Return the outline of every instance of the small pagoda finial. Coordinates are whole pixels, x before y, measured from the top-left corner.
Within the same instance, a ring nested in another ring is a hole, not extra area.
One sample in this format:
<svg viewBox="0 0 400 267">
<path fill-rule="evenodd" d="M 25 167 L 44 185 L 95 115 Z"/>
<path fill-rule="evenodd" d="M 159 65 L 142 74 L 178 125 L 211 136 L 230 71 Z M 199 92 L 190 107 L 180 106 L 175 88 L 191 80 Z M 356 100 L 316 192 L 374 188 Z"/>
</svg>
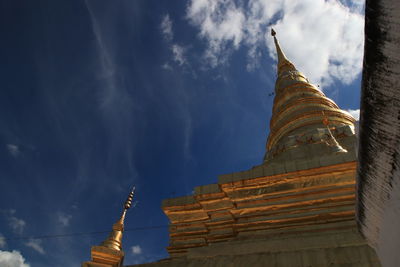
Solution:
<svg viewBox="0 0 400 267">
<path fill-rule="evenodd" d="M 122 235 L 124 228 L 124 222 L 127 210 L 131 207 L 135 191 L 135 186 L 134 186 L 127 199 L 124 205 L 124 208 L 121 216 L 119 220 L 113 225 L 113 229 L 109 236 L 101 245 L 102 246 L 119 251 L 123 250 L 122 249 Z"/>
<path fill-rule="evenodd" d="M 135 191 L 135 186 L 134 186 L 127 199 L 124 206 L 125 210 L 128 210 L 131 206 L 133 198 Z"/>
<path fill-rule="evenodd" d="M 135 191 L 135 187 L 133 187 L 124 205 L 124 209 L 120 218 L 113 226 L 112 230 L 107 239 L 98 246 L 92 246 L 91 251 L 92 261 L 83 262 L 81 266 L 84 267 L 102 266 L 107 267 L 112 267 L 123 266 L 123 262 L 125 253 L 122 249 L 122 238 L 124 227 L 124 221 L 127 210 L 131 207 Z"/>
</svg>

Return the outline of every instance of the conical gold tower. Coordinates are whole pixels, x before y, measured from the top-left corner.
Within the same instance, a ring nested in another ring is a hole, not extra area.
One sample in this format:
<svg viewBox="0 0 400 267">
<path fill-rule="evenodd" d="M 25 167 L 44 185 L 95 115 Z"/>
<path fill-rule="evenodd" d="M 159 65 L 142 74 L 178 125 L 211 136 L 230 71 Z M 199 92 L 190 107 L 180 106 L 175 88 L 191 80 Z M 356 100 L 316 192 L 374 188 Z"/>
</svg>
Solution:
<svg viewBox="0 0 400 267">
<path fill-rule="evenodd" d="M 130 193 L 124 205 L 124 209 L 120 218 L 113 226 L 112 230 L 107 239 L 98 246 L 92 246 L 91 251 L 92 260 L 89 262 L 84 262 L 81 267 L 118 267 L 122 266 L 124 257 L 124 253 L 122 249 L 122 239 L 124 228 L 124 222 L 127 210 L 131 207 L 133 198 L 134 196 L 135 186 Z"/>
<path fill-rule="evenodd" d="M 357 138 L 354 131 L 354 117 L 342 110 L 306 78 L 284 54 L 276 37 L 276 33 L 272 30 L 278 57 L 277 71 L 278 75 L 275 87 L 275 97 L 265 158 L 262 163 L 248 170 L 220 175 L 217 183 L 195 187 L 193 195 L 164 200 L 162 207 L 171 222 L 169 229 L 170 243 L 167 249 L 171 257 L 165 261 L 148 265 L 168 267 L 177 266 L 287 266 L 305 267 L 314 266 L 354 267 L 363 266 L 380 266 L 376 255 L 357 230 L 355 218 L 355 178 L 357 162 L 356 153 Z"/>
<path fill-rule="evenodd" d="M 269 161 L 278 156 L 284 151 L 298 147 L 304 144 L 319 143 L 323 142 L 330 146 L 332 152 L 345 152 L 336 140 L 334 136 L 336 128 L 345 126 L 347 125 L 353 127 L 355 120 L 349 113 L 340 109 L 335 102 L 328 98 L 314 85 L 310 83 L 306 76 L 296 69 L 293 63 L 288 60 L 281 48 L 276 36 L 276 33 L 272 28 L 271 33 L 274 39 L 278 58 L 277 71 L 278 75 L 275 86 L 275 96 L 270 125 L 270 132 L 266 147 L 268 150 L 264 160 Z M 324 120 L 329 120 L 329 128 L 324 124 Z"/>
</svg>

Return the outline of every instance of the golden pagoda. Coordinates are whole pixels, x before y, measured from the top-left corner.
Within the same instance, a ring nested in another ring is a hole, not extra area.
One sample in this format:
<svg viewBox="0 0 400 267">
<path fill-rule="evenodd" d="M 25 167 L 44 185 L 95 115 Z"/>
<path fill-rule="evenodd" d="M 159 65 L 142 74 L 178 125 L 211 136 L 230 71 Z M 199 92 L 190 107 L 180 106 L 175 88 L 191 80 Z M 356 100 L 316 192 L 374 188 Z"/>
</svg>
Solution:
<svg viewBox="0 0 400 267">
<path fill-rule="evenodd" d="M 275 96 L 265 157 L 262 163 L 248 170 L 219 176 L 218 183 L 196 187 L 193 195 L 164 200 L 161 207 L 170 220 L 170 244 L 167 248 L 171 258 L 159 262 L 139 265 L 138 266 L 291 266 L 380 266 L 378 258 L 358 231 L 355 216 L 355 179 L 357 162 L 356 151 L 357 138 L 354 131 L 354 118 L 348 113 L 342 110 L 330 99 L 307 79 L 284 54 L 276 37 L 276 32 L 271 30 L 276 48 L 278 61 L 277 70 L 278 75 L 275 86 Z"/>
<path fill-rule="evenodd" d="M 88 262 L 84 262 L 81 267 L 122 267 L 123 265 L 124 253 L 122 249 L 122 239 L 124 228 L 124 222 L 127 210 L 131 207 L 135 190 L 135 186 L 130 193 L 124 205 L 124 209 L 120 218 L 113 226 L 112 230 L 107 239 L 98 246 L 92 246 L 91 250 L 91 254 L 92 260 Z"/>
</svg>

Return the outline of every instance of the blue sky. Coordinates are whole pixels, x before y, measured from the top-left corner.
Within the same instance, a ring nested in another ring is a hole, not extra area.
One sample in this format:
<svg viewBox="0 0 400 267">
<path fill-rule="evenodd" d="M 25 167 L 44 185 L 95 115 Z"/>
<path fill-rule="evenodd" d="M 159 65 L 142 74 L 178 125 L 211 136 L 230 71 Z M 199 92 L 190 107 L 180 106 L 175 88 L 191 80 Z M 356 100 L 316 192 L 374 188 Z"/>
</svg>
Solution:
<svg viewBox="0 0 400 267">
<path fill-rule="evenodd" d="M 168 221 L 160 208 L 162 199 L 190 194 L 195 186 L 216 183 L 218 175 L 247 169 L 262 162 L 272 106 L 274 82 L 276 77 L 275 56 L 269 29 L 273 25 L 285 52 L 296 66 L 342 108 L 358 116 L 363 42 L 363 0 L 329 1 L 318 0 L 250 1 L 195 0 L 187 1 L 123 0 L 43 1 L 2 1 L 0 9 L 0 53 L 1 63 L 0 118 L 0 262 L 15 267 L 38 266 L 76 266 L 90 257 L 90 246 L 105 240 L 107 233 L 59 238 L 31 239 L 36 236 L 102 231 L 108 231 L 120 214 L 123 203 L 133 183 L 137 188 L 137 205 L 127 214 L 126 229 L 167 225 Z M 168 228 L 161 228 L 126 232 L 124 238 L 125 264 L 147 262 L 167 257 Z"/>
</svg>

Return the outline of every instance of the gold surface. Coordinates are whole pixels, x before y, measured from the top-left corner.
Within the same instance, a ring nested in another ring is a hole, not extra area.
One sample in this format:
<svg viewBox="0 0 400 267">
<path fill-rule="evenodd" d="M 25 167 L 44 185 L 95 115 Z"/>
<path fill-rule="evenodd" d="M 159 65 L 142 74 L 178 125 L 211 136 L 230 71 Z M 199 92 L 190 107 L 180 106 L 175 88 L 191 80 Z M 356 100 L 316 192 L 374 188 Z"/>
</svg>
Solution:
<svg viewBox="0 0 400 267">
<path fill-rule="evenodd" d="M 164 203 L 163 210 L 170 220 L 170 245 L 167 249 L 172 257 L 184 257 L 189 251 L 221 242 L 241 240 L 245 235 L 252 239 L 252 233 L 264 232 L 281 237 L 290 234 L 300 234 L 308 232 L 341 231 L 345 229 L 354 229 L 355 207 L 355 176 L 356 164 L 354 150 L 351 155 L 337 142 L 330 128 L 343 129 L 334 133 L 349 141 L 351 145 L 355 141 L 343 130 L 346 125 L 353 126 L 354 118 L 347 113 L 339 109 L 335 102 L 328 98 L 301 73 L 297 71 L 293 63 L 289 61 L 282 50 L 276 37 L 276 32 L 272 30 L 278 58 L 278 76 L 275 88 L 275 97 L 267 146 L 268 152 L 273 152 L 264 164 L 256 167 L 266 175 L 251 176 L 252 170 L 242 172 L 247 174 L 241 178 L 240 173 L 234 173 L 231 180 L 208 187 L 211 193 L 198 191 L 192 198 L 179 198 Z M 300 162 L 290 162 L 289 153 L 300 153 L 299 143 L 304 147 L 315 145 L 320 150 L 324 148 L 328 156 L 325 160 L 317 156 L 309 155 Z M 286 144 L 294 133 L 295 143 Z M 279 162 L 273 160 L 286 152 Z M 329 120 L 329 126 L 323 124 L 324 119 Z M 314 135 L 320 138 L 314 141 Z"/>
<path fill-rule="evenodd" d="M 281 140 L 296 131 L 296 135 L 301 135 L 310 130 L 310 126 L 314 125 L 315 128 L 319 128 L 323 119 L 322 112 L 331 121 L 333 125 L 353 125 L 355 121 L 353 117 L 346 112 L 342 111 L 332 100 L 327 97 L 313 85 L 309 83 L 307 78 L 295 68 L 294 64 L 289 61 L 282 50 L 276 36 L 276 32 L 271 30 L 276 48 L 278 59 L 278 76 L 275 89 L 276 96 L 274 100 L 273 114 L 270 123 L 270 133 L 268 138 L 267 147 L 268 150 L 274 150 L 274 146 L 278 146 Z M 304 132 L 300 132 L 303 127 Z"/>
<path fill-rule="evenodd" d="M 81 265 L 84 267 L 117 267 L 122 266 L 124 255 L 122 248 L 122 239 L 124 227 L 124 222 L 126 215 L 127 210 L 131 207 L 133 198 L 134 197 L 135 187 L 134 187 L 128 196 L 123 208 L 122 214 L 120 218 L 113 226 L 112 230 L 107 239 L 98 246 L 93 246 L 91 250 L 92 259 L 90 262 L 86 262 Z"/>
<path fill-rule="evenodd" d="M 355 185 L 355 177 L 356 162 L 349 162 L 294 172 L 243 180 L 236 182 L 220 184 L 222 193 L 215 193 L 196 195 L 197 203 L 188 205 L 176 205 L 162 208 L 171 221 L 170 234 L 171 243 L 167 249 L 173 255 L 183 255 L 186 250 L 192 248 L 206 246 L 211 243 L 236 239 L 239 233 L 260 230 L 274 231 L 282 235 L 289 229 L 296 229 L 301 232 L 303 227 L 314 225 L 320 227 L 319 231 L 332 228 L 335 223 L 354 221 Z"/>
<path fill-rule="evenodd" d="M 114 250 L 121 251 L 122 249 L 122 236 L 124 228 L 124 222 L 127 210 L 131 207 L 132 202 L 134 194 L 135 188 L 133 188 L 128 197 L 124 205 L 124 209 L 120 218 L 113 226 L 112 231 L 109 236 L 109 237 L 100 245 Z"/>
<path fill-rule="evenodd" d="M 276 33 L 271 28 L 271 33 L 274 39 L 275 44 L 277 52 L 278 60 L 278 75 L 284 71 L 291 70 L 295 70 L 295 68 L 293 64 L 287 59 L 284 53 L 280 47 L 279 43 L 276 37 L 275 36 Z"/>
</svg>

